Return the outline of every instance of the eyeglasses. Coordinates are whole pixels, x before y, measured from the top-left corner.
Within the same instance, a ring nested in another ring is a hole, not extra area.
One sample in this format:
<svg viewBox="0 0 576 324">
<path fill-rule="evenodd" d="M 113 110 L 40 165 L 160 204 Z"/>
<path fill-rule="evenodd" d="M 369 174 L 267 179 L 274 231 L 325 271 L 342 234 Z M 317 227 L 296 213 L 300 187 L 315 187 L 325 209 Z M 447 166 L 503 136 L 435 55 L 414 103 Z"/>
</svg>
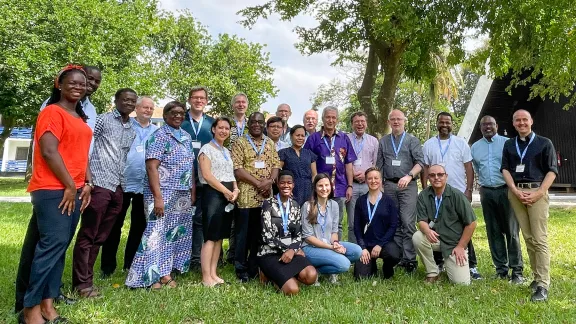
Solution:
<svg viewBox="0 0 576 324">
<path fill-rule="evenodd" d="M 249 123 L 250 125 L 254 124 L 258 123 L 256 124 L 264 125 L 265 123 L 265 121 L 263 120 L 250 120 Z"/>
<path fill-rule="evenodd" d="M 430 173 L 427 175 L 431 178 L 442 178 L 447 174 L 445 173 Z"/>
<path fill-rule="evenodd" d="M 205 100 L 206 98 L 207 97 L 199 96 L 191 96 L 193 97 L 189 97 L 193 100 Z"/>
<path fill-rule="evenodd" d="M 179 117 L 177 116 L 183 117 L 185 116 L 185 112 L 183 111 L 170 111 L 169 114 L 173 117 Z"/>
</svg>

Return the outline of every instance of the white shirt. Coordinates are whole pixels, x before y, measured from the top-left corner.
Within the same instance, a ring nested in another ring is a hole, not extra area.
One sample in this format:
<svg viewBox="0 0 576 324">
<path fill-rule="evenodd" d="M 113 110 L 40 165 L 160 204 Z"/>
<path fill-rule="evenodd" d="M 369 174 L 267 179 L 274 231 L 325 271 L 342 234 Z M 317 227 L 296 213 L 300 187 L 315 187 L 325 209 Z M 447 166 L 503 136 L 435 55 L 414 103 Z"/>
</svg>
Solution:
<svg viewBox="0 0 576 324">
<path fill-rule="evenodd" d="M 441 140 L 442 152 L 446 150 L 444 157 L 442 158 L 441 150 L 438 144 L 438 138 L 435 136 L 426 141 L 423 147 L 424 163 L 429 166 L 436 164 L 440 164 L 444 163 L 445 168 L 448 175 L 447 183 L 453 187 L 463 192 L 466 190 L 466 174 L 464 164 L 472 161 L 471 151 L 467 143 L 463 138 L 453 135 L 451 135 L 451 140 Z M 446 148 L 449 142 L 451 142 L 447 149 Z"/>
</svg>

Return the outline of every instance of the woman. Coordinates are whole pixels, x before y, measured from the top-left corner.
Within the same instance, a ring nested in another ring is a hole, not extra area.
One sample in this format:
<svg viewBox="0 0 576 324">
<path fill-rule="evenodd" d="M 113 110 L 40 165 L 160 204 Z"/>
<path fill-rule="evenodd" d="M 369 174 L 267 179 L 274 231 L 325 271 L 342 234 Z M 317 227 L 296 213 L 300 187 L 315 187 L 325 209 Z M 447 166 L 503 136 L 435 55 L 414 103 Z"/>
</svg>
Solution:
<svg viewBox="0 0 576 324">
<path fill-rule="evenodd" d="M 351 263 L 359 260 L 361 253 L 361 249 L 358 245 L 347 242 L 339 242 L 338 237 L 339 209 L 337 202 L 329 198 L 332 190 L 329 176 L 324 173 L 320 173 L 314 179 L 313 186 L 314 190 L 310 201 L 304 203 L 302 210 L 302 226 L 304 243 L 303 248 L 306 257 L 316 268 L 320 274 L 330 274 L 330 280 L 333 284 L 337 282 L 337 274 L 349 271 Z"/>
<path fill-rule="evenodd" d="M 229 150 L 224 147 L 224 142 L 230 137 L 231 121 L 225 117 L 217 117 L 213 123 L 211 130 L 214 139 L 199 150 L 199 180 L 204 186 L 202 201 L 207 202 L 202 205 L 202 213 L 204 242 L 201 252 L 201 264 L 203 284 L 209 288 L 225 282 L 218 276 L 216 271 L 222 245 L 222 240 L 227 237 L 231 225 L 232 217 L 226 209 L 228 204 L 233 204 L 237 199 L 239 192 L 234 175 L 233 164 Z"/>
<path fill-rule="evenodd" d="M 395 243 L 394 238 L 398 223 L 398 210 L 392 199 L 382 193 L 380 189 L 382 184 L 381 172 L 376 167 L 371 167 L 365 171 L 365 180 L 369 188 L 369 192 L 359 197 L 355 207 L 354 232 L 358 243 L 363 250 L 359 261 L 355 263 L 354 272 L 355 279 L 359 279 L 375 275 L 377 272 L 377 266 L 376 262 L 378 258 L 383 258 L 383 275 L 385 279 L 391 278 L 394 273 L 394 266 L 400 261 L 401 253 L 399 246 Z"/>
<path fill-rule="evenodd" d="M 294 198 L 298 203 L 301 206 L 307 201 L 309 200 L 312 194 L 312 180 L 316 175 L 316 163 L 317 157 L 312 151 L 303 148 L 306 139 L 305 128 L 301 125 L 295 125 L 290 131 L 292 146 L 288 148 L 283 149 L 278 152 L 282 169 L 291 171 L 294 175 Z"/>
<path fill-rule="evenodd" d="M 80 214 L 90 201 L 92 185 L 91 175 L 88 166 L 88 156 L 92 132 L 86 122 L 87 118 L 80 103 L 86 92 L 86 76 L 81 67 L 69 65 L 61 71 L 55 81 L 51 96 L 45 109 L 40 112 L 35 126 L 32 177 L 28 187 L 33 207 L 31 223 L 34 222 L 40 237 L 33 254 L 28 287 L 25 294 L 23 311 L 19 313 L 18 323 L 66 322 L 65 318 L 59 316 L 53 305 L 53 299 L 59 295 L 66 251 L 75 232 Z"/>
<path fill-rule="evenodd" d="M 257 259 L 258 265 L 262 274 L 269 279 L 286 295 L 294 295 L 299 293 L 299 282 L 308 285 L 314 284 L 317 278 L 316 270 L 305 257 L 300 247 L 302 239 L 301 232 L 301 218 L 300 205 L 291 198 L 294 185 L 293 176 L 290 171 L 282 170 L 279 174 L 278 180 L 279 194 L 265 200 L 262 207 L 262 238 L 263 244 L 260 248 Z"/>
<path fill-rule="evenodd" d="M 144 188 L 144 203 L 147 219 L 147 226 L 126 280 L 126 285 L 133 288 L 140 287 L 150 287 L 155 290 L 167 286 L 173 289 L 177 286 L 170 273 L 175 269 L 181 273 L 187 272 L 190 265 L 190 260 L 192 241 L 192 225 L 193 205 L 195 201 L 195 190 L 193 172 L 194 155 L 190 136 L 180 128 L 185 116 L 186 109 L 184 104 L 176 101 L 171 101 L 163 108 L 163 118 L 166 123 L 152 134 L 146 144 L 146 167 L 148 180 Z"/>
</svg>

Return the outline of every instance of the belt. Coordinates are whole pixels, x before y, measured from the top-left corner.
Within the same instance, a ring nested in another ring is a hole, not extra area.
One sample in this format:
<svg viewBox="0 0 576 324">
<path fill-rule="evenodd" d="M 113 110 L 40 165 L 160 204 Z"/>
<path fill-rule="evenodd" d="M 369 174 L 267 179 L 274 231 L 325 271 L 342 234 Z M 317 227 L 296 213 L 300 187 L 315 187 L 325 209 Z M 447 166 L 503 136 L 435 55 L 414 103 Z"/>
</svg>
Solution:
<svg viewBox="0 0 576 324">
<path fill-rule="evenodd" d="M 501 186 L 493 187 L 481 186 L 481 188 L 485 189 L 489 189 L 494 190 L 507 188 L 507 185 L 503 185 Z"/>
<path fill-rule="evenodd" d="M 527 182 L 523 183 L 516 183 L 516 185 L 518 188 L 525 189 L 531 189 L 538 188 L 542 185 L 541 184 L 540 182 Z"/>
<path fill-rule="evenodd" d="M 355 179 L 353 179 L 353 182 L 356 183 L 360 184 L 364 184 L 366 182 L 360 182 Z"/>
<path fill-rule="evenodd" d="M 389 181 L 394 183 L 398 183 L 400 179 L 401 178 L 387 178 L 384 180 Z"/>
</svg>

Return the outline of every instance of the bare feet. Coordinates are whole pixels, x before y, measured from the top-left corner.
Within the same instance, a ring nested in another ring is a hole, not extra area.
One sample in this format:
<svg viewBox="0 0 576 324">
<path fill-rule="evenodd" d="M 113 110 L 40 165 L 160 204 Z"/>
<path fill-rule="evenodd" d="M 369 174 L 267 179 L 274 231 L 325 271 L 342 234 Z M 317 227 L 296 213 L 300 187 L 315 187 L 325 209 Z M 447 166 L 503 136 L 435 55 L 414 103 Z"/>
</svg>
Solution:
<svg viewBox="0 0 576 324">
<path fill-rule="evenodd" d="M 215 274 L 214 273 L 211 277 L 213 281 L 217 283 L 217 284 L 221 284 L 225 283 L 225 280 L 224 280 L 217 275 Z"/>
</svg>

